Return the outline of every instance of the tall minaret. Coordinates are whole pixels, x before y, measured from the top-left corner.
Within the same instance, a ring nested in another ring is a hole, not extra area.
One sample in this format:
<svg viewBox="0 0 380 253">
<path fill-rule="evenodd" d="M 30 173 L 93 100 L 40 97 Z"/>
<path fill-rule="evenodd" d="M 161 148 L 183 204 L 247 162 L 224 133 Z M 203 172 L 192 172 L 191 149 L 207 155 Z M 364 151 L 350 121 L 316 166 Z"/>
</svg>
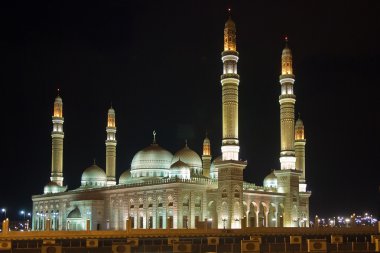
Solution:
<svg viewBox="0 0 380 253">
<path fill-rule="evenodd" d="M 222 155 L 222 160 L 239 160 L 239 154 L 238 125 L 238 94 L 239 76 L 237 73 L 238 52 L 236 50 L 236 29 L 234 21 L 233 21 L 230 15 L 224 27 L 224 51 L 222 52 L 223 72 L 221 76 L 223 113 L 223 126 Z"/>
<path fill-rule="evenodd" d="M 61 97 L 58 94 L 54 102 L 54 109 L 52 118 L 53 128 L 51 135 L 52 139 L 52 160 L 51 175 L 50 180 L 56 183 L 60 186 L 63 186 L 63 141 L 64 137 L 63 126 L 64 121 L 63 114 L 63 105 Z"/>
<path fill-rule="evenodd" d="M 106 147 L 106 168 L 107 182 L 107 186 L 116 185 L 115 173 L 116 163 L 116 147 L 117 143 L 116 138 L 116 129 L 115 110 L 111 107 L 108 111 L 107 125 L 106 130 L 107 134 L 107 138 L 105 143 Z"/>
<path fill-rule="evenodd" d="M 299 191 L 302 192 L 306 192 L 306 188 L 305 169 L 305 148 L 306 142 L 304 130 L 304 124 L 299 115 L 295 125 L 295 146 L 296 166 L 296 170 L 298 170 L 302 171 L 302 173 L 300 177 L 299 187 Z"/>
<path fill-rule="evenodd" d="M 206 136 L 203 143 L 203 153 L 202 157 L 203 167 L 203 175 L 207 177 L 210 177 L 211 156 L 211 150 L 210 141 L 208 137 L 207 138 L 207 134 Z"/>
<path fill-rule="evenodd" d="M 293 91 L 293 87 L 295 80 L 295 76 L 293 75 L 292 60 L 292 56 L 291 51 L 288 47 L 287 42 L 287 36 L 285 39 L 286 45 L 282 52 L 282 71 L 279 79 L 281 86 L 281 95 L 279 96 L 280 110 L 281 145 L 280 160 L 281 166 L 281 170 L 285 170 L 289 169 L 294 170 L 296 161 L 295 155 L 294 144 L 294 110 L 296 98 Z"/>
<path fill-rule="evenodd" d="M 238 53 L 236 50 L 236 31 L 235 24 L 229 16 L 224 28 L 224 51 L 222 52 L 223 72 L 221 76 L 222 92 L 223 129 L 222 150 L 222 161 L 215 161 L 215 167 L 218 171 L 218 184 L 217 207 L 217 217 L 211 217 L 218 222 L 215 224 L 219 228 L 241 228 L 244 218 L 242 205 L 236 205 L 237 202 L 242 204 L 243 198 L 243 171 L 247 165 L 245 161 L 239 161 L 239 154 L 238 125 L 238 94 L 239 76 L 237 72 Z"/>
</svg>

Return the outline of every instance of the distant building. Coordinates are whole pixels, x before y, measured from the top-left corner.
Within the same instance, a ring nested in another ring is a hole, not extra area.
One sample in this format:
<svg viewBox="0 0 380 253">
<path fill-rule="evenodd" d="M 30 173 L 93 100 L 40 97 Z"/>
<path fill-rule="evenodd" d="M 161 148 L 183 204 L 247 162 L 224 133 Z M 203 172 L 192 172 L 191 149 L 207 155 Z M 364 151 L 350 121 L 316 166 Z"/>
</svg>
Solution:
<svg viewBox="0 0 380 253">
<path fill-rule="evenodd" d="M 137 152 L 132 160 L 130 169 L 122 173 L 118 181 L 116 179 L 116 125 L 115 110 L 111 107 L 108 112 L 106 147 L 106 171 L 94 163 L 83 172 L 79 189 L 69 190 L 63 183 L 63 149 L 64 133 L 63 103 L 59 94 L 54 103 L 52 142 L 52 168 L 50 182 L 45 186 L 43 194 L 32 196 L 33 204 L 33 217 L 32 226 L 33 230 L 84 230 L 88 221 L 91 230 L 103 229 L 126 230 L 126 220 L 130 220 L 132 228 L 196 228 L 200 222 L 208 220 L 213 228 L 270 227 L 293 227 L 309 225 L 309 198 L 311 193 L 306 190 L 305 163 L 305 139 L 303 122 L 299 118 L 295 123 L 295 97 L 293 87 L 295 79 L 292 66 L 292 54 L 287 44 L 282 53 L 282 72 L 280 76 L 280 122 L 281 136 L 280 169 L 272 171 L 265 179 L 262 187 L 243 181 L 243 171 L 248 163 L 239 159 L 238 112 L 238 89 L 240 77 L 237 73 L 237 64 L 239 57 L 236 46 L 236 31 L 235 24 L 229 16 L 224 29 L 224 49 L 222 53 L 223 71 L 221 76 L 223 113 L 222 118 L 223 133 L 221 150 L 223 155 L 212 158 L 209 138 L 204 139 L 202 157 L 187 145 L 173 154 L 159 145 L 156 140 L 154 131 L 152 144 Z"/>
</svg>

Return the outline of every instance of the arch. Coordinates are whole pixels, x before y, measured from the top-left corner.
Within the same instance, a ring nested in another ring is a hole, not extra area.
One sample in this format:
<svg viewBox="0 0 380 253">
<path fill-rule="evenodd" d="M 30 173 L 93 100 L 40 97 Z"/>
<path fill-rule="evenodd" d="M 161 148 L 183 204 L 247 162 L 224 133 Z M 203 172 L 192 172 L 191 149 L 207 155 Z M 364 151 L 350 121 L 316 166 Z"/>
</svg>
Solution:
<svg viewBox="0 0 380 253">
<path fill-rule="evenodd" d="M 258 215 L 257 217 L 258 211 L 258 207 L 256 203 L 257 202 L 252 201 L 250 204 L 248 216 L 248 226 L 251 227 L 257 227 L 258 225 Z"/>
<path fill-rule="evenodd" d="M 261 227 L 266 227 L 267 225 L 267 221 L 268 207 L 266 203 L 262 202 L 261 202 L 259 207 L 258 218 L 258 226 Z"/>
<path fill-rule="evenodd" d="M 209 201 L 207 205 L 207 217 L 206 217 L 211 224 L 211 228 L 217 228 L 217 223 L 218 219 L 217 215 L 216 202 L 214 201 Z"/>
<path fill-rule="evenodd" d="M 284 206 L 281 202 L 278 206 L 277 215 L 277 226 L 280 227 L 284 227 Z"/>
<path fill-rule="evenodd" d="M 268 218 L 268 226 L 271 227 L 277 227 L 277 209 L 274 203 L 270 203 L 269 207 Z"/>
</svg>

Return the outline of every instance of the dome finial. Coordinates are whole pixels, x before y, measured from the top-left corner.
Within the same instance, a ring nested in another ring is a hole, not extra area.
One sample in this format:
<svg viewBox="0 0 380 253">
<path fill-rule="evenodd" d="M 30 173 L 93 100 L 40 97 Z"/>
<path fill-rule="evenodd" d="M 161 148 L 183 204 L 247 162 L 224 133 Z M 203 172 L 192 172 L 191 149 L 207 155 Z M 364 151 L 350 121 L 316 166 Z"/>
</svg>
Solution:
<svg viewBox="0 0 380 253">
<path fill-rule="evenodd" d="M 188 142 L 186 138 L 185 141 L 185 147 L 188 147 Z"/>
<path fill-rule="evenodd" d="M 157 131 L 153 130 L 153 144 L 156 144 L 156 132 Z"/>
<path fill-rule="evenodd" d="M 93 158 L 93 165 L 96 165 L 96 158 Z"/>
<path fill-rule="evenodd" d="M 301 119 L 301 114 L 302 113 L 298 112 L 298 119 Z"/>
</svg>

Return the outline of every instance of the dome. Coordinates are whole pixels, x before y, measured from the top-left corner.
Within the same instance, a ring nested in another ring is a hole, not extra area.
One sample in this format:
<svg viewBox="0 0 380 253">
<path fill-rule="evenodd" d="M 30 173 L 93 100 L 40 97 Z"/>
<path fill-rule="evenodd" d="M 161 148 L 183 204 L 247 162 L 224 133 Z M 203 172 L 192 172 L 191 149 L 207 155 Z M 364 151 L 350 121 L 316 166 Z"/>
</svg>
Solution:
<svg viewBox="0 0 380 253">
<path fill-rule="evenodd" d="M 136 153 L 132 161 L 131 165 L 131 169 L 132 177 L 146 177 L 144 176 L 153 177 L 159 177 L 168 176 L 169 171 L 171 163 L 173 156 L 170 152 L 165 149 L 154 143 L 140 151 Z"/>
<path fill-rule="evenodd" d="M 108 114 L 115 114 L 115 111 L 112 106 L 111 106 L 108 111 Z"/>
<path fill-rule="evenodd" d="M 55 97 L 55 102 L 58 103 L 62 103 L 62 99 L 58 94 L 56 98 Z"/>
<path fill-rule="evenodd" d="M 122 184 L 127 184 L 131 178 L 131 174 L 130 170 L 125 170 L 127 171 L 124 171 L 121 175 L 119 179 L 119 185 Z"/>
<path fill-rule="evenodd" d="M 184 179 L 190 179 L 190 169 L 188 165 L 182 161 L 180 159 L 173 164 L 171 166 L 170 173 L 170 177 L 176 177 Z"/>
<path fill-rule="evenodd" d="M 57 183 L 50 181 L 44 188 L 44 194 L 55 193 L 61 192 L 61 185 L 60 187 Z"/>
<path fill-rule="evenodd" d="M 223 161 L 222 160 L 222 156 L 218 156 L 218 157 L 214 159 L 210 166 L 210 178 L 217 179 L 218 177 L 218 170 L 215 166 L 215 162 Z"/>
<path fill-rule="evenodd" d="M 304 126 L 303 123 L 303 121 L 299 118 L 298 118 L 295 125 L 296 128 L 300 128 Z"/>
<path fill-rule="evenodd" d="M 277 188 L 277 178 L 275 174 L 274 175 L 274 171 L 271 172 L 271 173 L 264 178 L 264 182 L 263 183 L 264 187 L 272 187 Z"/>
<path fill-rule="evenodd" d="M 191 149 L 186 145 L 185 147 L 175 153 L 174 155 L 171 163 L 173 164 L 178 161 L 180 160 L 185 163 L 191 168 L 193 169 L 197 169 L 201 170 L 202 168 L 202 161 L 200 157 L 196 152 Z"/>
<path fill-rule="evenodd" d="M 102 169 L 98 166 L 95 164 L 93 164 L 93 165 L 87 168 L 83 173 L 81 179 L 81 185 L 84 186 L 96 187 L 97 186 L 105 186 L 106 184 L 107 179 L 106 174 L 103 169 Z"/>
<path fill-rule="evenodd" d="M 81 213 L 78 207 L 76 207 L 68 214 L 67 218 L 82 218 Z"/>
<path fill-rule="evenodd" d="M 228 28 L 232 28 L 235 29 L 235 23 L 232 19 L 230 15 L 227 21 L 226 21 L 225 25 L 226 29 L 228 26 Z"/>
</svg>

